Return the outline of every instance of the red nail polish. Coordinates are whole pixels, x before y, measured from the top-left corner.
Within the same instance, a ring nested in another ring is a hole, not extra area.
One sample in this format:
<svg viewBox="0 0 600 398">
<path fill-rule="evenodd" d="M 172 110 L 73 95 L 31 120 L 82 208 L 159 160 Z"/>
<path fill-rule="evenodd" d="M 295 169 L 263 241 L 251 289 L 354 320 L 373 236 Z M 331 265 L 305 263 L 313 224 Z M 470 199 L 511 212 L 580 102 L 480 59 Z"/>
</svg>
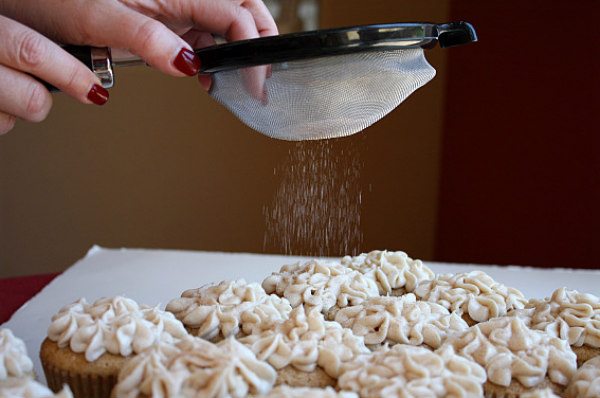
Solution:
<svg viewBox="0 0 600 398">
<path fill-rule="evenodd" d="M 173 65 L 180 71 L 185 74 L 189 76 L 194 76 L 199 72 L 200 68 L 200 60 L 198 56 L 193 52 L 183 47 L 174 60 Z"/>
<path fill-rule="evenodd" d="M 94 84 L 88 94 L 87 97 L 91 102 L 97 105 L 104 105 L 108 101 L 109 97 L 109 92 L 104 88 L 98 84 Z"/>
</svg>

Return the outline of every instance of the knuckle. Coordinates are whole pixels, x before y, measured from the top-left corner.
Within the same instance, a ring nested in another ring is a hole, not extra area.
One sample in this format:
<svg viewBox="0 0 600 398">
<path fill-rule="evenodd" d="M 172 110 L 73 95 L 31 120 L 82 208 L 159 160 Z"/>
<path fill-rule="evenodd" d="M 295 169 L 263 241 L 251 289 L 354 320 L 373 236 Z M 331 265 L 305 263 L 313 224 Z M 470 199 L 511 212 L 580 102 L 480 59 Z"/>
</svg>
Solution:
<svg viewBox="0 0 600 398">
<path fill-rule="evenodd" d="M 163 31 L 163 25 L 159 22 L 151 19 L 146 21 L 140 25 L 137 31 L 137 36 L 135 36 L 139 38 L 139 45 L 140 43 L 139 51 L 146 53 L 152 50 L 155 43 L 159 42 L 159 39 Z"/>
<path fill-rule="evenodd" d="M 0 135 L 8 132 L 14 128 L 16 121 L 16 117 L 11 115 L 4 115 L 0 116 Z"/>
<path fill-rule="evenodd" d="M 34 122 L 39 122 L 44 120 L 48 114 L 50 108 L 49 103 L 49 97 L 45 89 L 40 85 L 41 84 L 36 83 L 31 85 L 32 86 L 29 92 L 29 96 L 27 100 L 25 111 L 27 115 L 27 120 Z"/>
<path fill-rule="evenodd" d="M 46 48 L 44 44 L 44 38 L 40 35 L 32 31 L 24 32 L 18 41 L 17 62 L 20 66 L 31 68 L 36 68 L 42 65 L 46 52 Z"/>
</svg>

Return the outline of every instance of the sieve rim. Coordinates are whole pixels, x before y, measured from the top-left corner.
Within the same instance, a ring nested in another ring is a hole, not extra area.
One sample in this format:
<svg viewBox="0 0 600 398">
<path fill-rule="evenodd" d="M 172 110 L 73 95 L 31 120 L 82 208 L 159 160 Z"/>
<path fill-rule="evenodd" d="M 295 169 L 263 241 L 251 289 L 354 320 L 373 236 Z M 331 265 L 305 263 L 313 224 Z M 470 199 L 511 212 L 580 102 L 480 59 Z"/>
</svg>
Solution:
<svg viewBox="0 0 600 398">
<path fill-rule="evenodd" d="M 449 47 L 477 41 L 477 36 L 472 25 L 467 22 L 462 21 L 440 24 L 415 22 L 363 25 L 295 33 L 238 41 L 195 50 L 201 61 L 201 73 L 210 73 L 247 67 L 321 57 L 373 51 L 388 51 L 409 48 L 430 48 L 439 43 L 441 47 Z"/>
</svg>

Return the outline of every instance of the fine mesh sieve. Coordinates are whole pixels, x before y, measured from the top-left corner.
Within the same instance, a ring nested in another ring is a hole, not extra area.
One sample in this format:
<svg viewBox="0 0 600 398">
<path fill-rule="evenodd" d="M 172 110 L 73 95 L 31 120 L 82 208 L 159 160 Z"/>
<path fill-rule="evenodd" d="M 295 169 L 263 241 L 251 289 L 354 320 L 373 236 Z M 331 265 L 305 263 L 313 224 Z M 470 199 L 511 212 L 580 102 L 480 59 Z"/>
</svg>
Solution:
<svg viewBox="0 0 600 398">
<path fill-rule="evenodd" d="M 342 137 L 361 131 L 384 117 L 415 91 L 435 77 L 435 71 L 425 58 L 423 48 L 431 48 L 438 40 L 442 48 L 476 41 L 475 31 L 468 23 L 461 22 L 441 25 L 407 23 L 363 26 L 286 35 L 226 44 L 198 51 L 206 72 L 212 72 L 211 96 L 227 108 L 248 126 L 272 138 L 297 141 Z M 265 80 L 266 65 L 270 65 L 270 73 Z M 215 50 L 224 52 L 216 55 Z"/>
<path fill-rule="evenodd" d="M 369 25 L 289 34 L 228 43 L 195 50 L 201 61 L 201 73 L 212 74 L 211 95 L 249 126 L 270 137 L 295 141 L 346 136 L 362 130 L 379 120 L 396 107 L 413 92 L 433 78 L 435 71 L 425 59 L 423 49 L 432 48 L 438 42 L 441 48 L 455 46 L 477 41 L 475 29 L 468 22 L 452 22 L 447 24 L 404 23 Z M 67 46 L 63 47 L 91 69 L 99 78 L 106 89 L 114 85 L 114 66 L 127 66 L 145 64 L 142 60 L 126 52 L 105 48 Z"/>
<path fill-rule="evenodd" d="M 272 64 L 272 75 L 264 81 L 264 93 L 258 96 L 247 82 L 248 68 L 214 73 L 211 96 L 226 107 L 248 126 L 272 138 L 288 140 L 309 140 L 340 137 L 356 133 L 375 123 L 394 109 L 413 92 L 433 78 L 436 71 L 426 61 L 422 48 L 376 52 L 365 52 Z"/>
</svg>

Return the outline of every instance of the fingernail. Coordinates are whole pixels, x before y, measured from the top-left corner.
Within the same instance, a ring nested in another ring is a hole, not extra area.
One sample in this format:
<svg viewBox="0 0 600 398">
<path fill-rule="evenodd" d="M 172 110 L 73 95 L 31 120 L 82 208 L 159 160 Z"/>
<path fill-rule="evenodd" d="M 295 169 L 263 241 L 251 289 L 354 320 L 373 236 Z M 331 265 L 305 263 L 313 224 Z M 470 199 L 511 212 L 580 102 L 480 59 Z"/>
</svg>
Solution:
<svg viewBox="0 0 600 398">
<path fill-rule="evenodd" d="M 183 47 L 178 54 L 172 64 L 181 72 L 189 76 L 194 76 L 199 72 L 200 68 L 200 60 L 198 56 L 193 52 Z"/>
<path fill-rule="evenodd" d="M 104 88 L 98 84 L 94 84 L 91 89 L 88 93 L 87 98 L 93 103 L 97 105 L 104 105 L 108 101 L 109 97 L 109 92 Z"/>
<path fill-rule="evenodd" d="M 212 78 L 210 74 L 199 74 L 198 76 L 198 80 L 202 88 L 206 91 L 209 92 L 212 85 Z"/>
</svg>

